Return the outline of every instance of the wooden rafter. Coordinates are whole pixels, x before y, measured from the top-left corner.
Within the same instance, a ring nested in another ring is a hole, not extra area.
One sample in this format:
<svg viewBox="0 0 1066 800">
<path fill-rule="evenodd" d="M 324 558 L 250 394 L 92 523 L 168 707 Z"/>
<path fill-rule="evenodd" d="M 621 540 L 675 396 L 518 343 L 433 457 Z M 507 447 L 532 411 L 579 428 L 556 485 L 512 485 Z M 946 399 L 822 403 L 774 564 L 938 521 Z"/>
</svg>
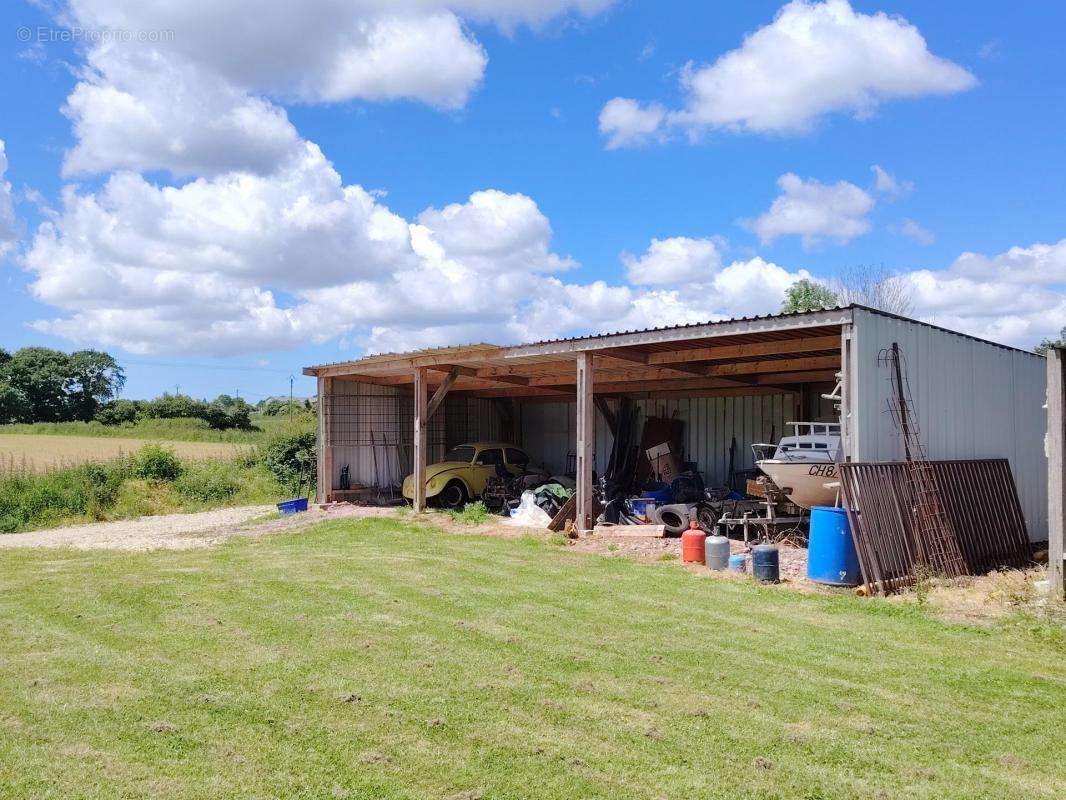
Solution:
<svg viewBox="0 0 1066 800">
<path fill-rule="evenodd" d="M 455 383 L 459 376 L 458 366 L 449 371 L 446 377 L 440 384 L 428 402 L 426 414 L 426 421 L 431 420 L 448 393 Z"/>
<path fill-rule="evenodd" d="M 716 361 L 755 357 L 760 356 L 811 353 L 840 349 L 840 335 L 829 336 L 809 337 L 727 346 L 713 346 L 652 353 L 648 355 L 647 363 L 651 365 L 674 365 L 685 362 Z"/>
<path fill-rule="evenodd" d="M 499 375 L 483 374 L 489 370 L 481 370 L 459 365 L 437 365 L 426 369 L 438 371 L 449 371 L 456 370 L 458 375 L 461 375 L 491 384 L 505 384 L 523 387 L 532 386 L 532 379 L 526 376 L 516 375 Z"/>
</svg>

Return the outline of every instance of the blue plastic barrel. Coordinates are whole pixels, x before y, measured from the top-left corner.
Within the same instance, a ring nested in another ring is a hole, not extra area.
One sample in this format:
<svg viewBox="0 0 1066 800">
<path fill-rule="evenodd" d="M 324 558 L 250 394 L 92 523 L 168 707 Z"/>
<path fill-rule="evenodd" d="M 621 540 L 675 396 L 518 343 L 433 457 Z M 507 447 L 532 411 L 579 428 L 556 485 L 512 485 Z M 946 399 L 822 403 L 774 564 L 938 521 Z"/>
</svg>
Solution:
<svg viewBox="0 0 1066 800">
<path fill-rule="evenodd" d="M 752 547 L 752 574 L 761 583 L 779 583 L 779 551 L 777 545 L 761 544 Z"/>
<path fill-rule="evenodd" d="M 742 573 L 746 571 L 746 558 L 745 554 L 740 553 L 738 554 L 730 555 L 728 559 L 728 568 L 730 572 Z"/>
<path fill-rule="evenodd" d="M 862 582 L 860 569 L 845 509 L 836 507 L 816 506 L 811 509 L 807 575 L 811 581 L 829 585 L 852 587 Z"/>
<path fill-rule="evenodd" d="M 285 514 L 291 514 L 308 510 L 308 497 L 299 498 L 288 500 L 277 503 L 277 507 L 280 513 Z"/>
</svg>

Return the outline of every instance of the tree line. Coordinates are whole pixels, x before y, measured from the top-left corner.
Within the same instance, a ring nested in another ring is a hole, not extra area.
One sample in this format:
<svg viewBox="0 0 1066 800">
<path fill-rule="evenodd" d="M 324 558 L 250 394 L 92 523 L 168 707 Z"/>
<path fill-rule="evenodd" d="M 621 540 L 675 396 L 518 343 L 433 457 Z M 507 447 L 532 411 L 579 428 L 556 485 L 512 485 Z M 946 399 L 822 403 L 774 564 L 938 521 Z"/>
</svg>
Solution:
<svg viewBox="0 0 1066 800">
<path fill-rule="evenodd" d="M 41 347 L 26 347 L 11 353 L 0 348 L 0 422 L 38 422 L 87 421 L 93 419 L 98 411 L 118 395 L 125 383 L 125 373 L 112 356 L 102 351 L 85 350 L 68 353 Z"/>
<path fill-rule="evenodd" d="M 166 394 L 151 400 L 130 400 L 117 397 L 126 383 L 125 372 L 113 356 L 103 351 L 85 350 L 68 353 L 41 347 L 26 347 L 11 353 L 0 348 L 0 424 L 45 422 L 96 421 L 108 425 L 130 424 L 140 419 L 185 417 L 201 419 L 214 429 L 249 429 L 253 427 L 250 416 L 254 408 L 242 399 L 223 394 L 210 401 L 197 399 L 181 394 Z"/>
<path fill-rule="evenodd" d="M 804 278 L 792 284 L 788 289 L 781 309 L 781 313 L 795 313 L 830 309 L 851 304 L 860 304 L 903 316 L 909 316 L 913 313 L 914 305 L 911 286 L 900 276 L 892 275 L 878 267 L 861 266 L 846 269 L 836 278 L 827 282 L 816 281 Z M 1066 325 L 1057 339 L 1045 338 L 1033 349 L 1036 353 L 1044 355 L 1050 347 L 1066 347 Z"/>
</svg>

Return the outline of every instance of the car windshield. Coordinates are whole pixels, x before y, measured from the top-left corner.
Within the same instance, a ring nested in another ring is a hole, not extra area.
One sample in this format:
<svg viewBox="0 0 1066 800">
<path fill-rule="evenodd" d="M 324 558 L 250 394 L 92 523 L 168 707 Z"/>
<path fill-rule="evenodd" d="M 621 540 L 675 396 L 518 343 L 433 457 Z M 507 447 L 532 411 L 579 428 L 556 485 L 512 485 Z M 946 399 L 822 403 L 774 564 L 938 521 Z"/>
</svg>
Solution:
<svg viewBox="0 0 1066 800">
<path fill-rule="evenodd" d="M 459 462 L 470 463 L 473 459 L 475 451 L 473 447 L 463 445 L 452 448 L 445 455 L 443 461 L 450 462 Z"/>
</svg>

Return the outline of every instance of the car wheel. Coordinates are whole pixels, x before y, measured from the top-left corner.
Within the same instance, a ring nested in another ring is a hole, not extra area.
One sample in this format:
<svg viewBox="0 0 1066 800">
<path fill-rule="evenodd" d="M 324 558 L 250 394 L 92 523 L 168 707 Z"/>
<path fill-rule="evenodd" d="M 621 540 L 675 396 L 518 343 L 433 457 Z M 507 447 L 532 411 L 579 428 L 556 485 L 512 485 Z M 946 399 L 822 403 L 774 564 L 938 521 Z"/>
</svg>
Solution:
<svg viewBox="0 0 1066 800">
<path fill-rule="evenodd" d="M 437 497 L 438 503 L 442 508 L 455 510 L 460 509 L 467 503 L 467 494 L 464 486 L 459 480 L 452 480 L 441 491 Z"/>
</svg>

